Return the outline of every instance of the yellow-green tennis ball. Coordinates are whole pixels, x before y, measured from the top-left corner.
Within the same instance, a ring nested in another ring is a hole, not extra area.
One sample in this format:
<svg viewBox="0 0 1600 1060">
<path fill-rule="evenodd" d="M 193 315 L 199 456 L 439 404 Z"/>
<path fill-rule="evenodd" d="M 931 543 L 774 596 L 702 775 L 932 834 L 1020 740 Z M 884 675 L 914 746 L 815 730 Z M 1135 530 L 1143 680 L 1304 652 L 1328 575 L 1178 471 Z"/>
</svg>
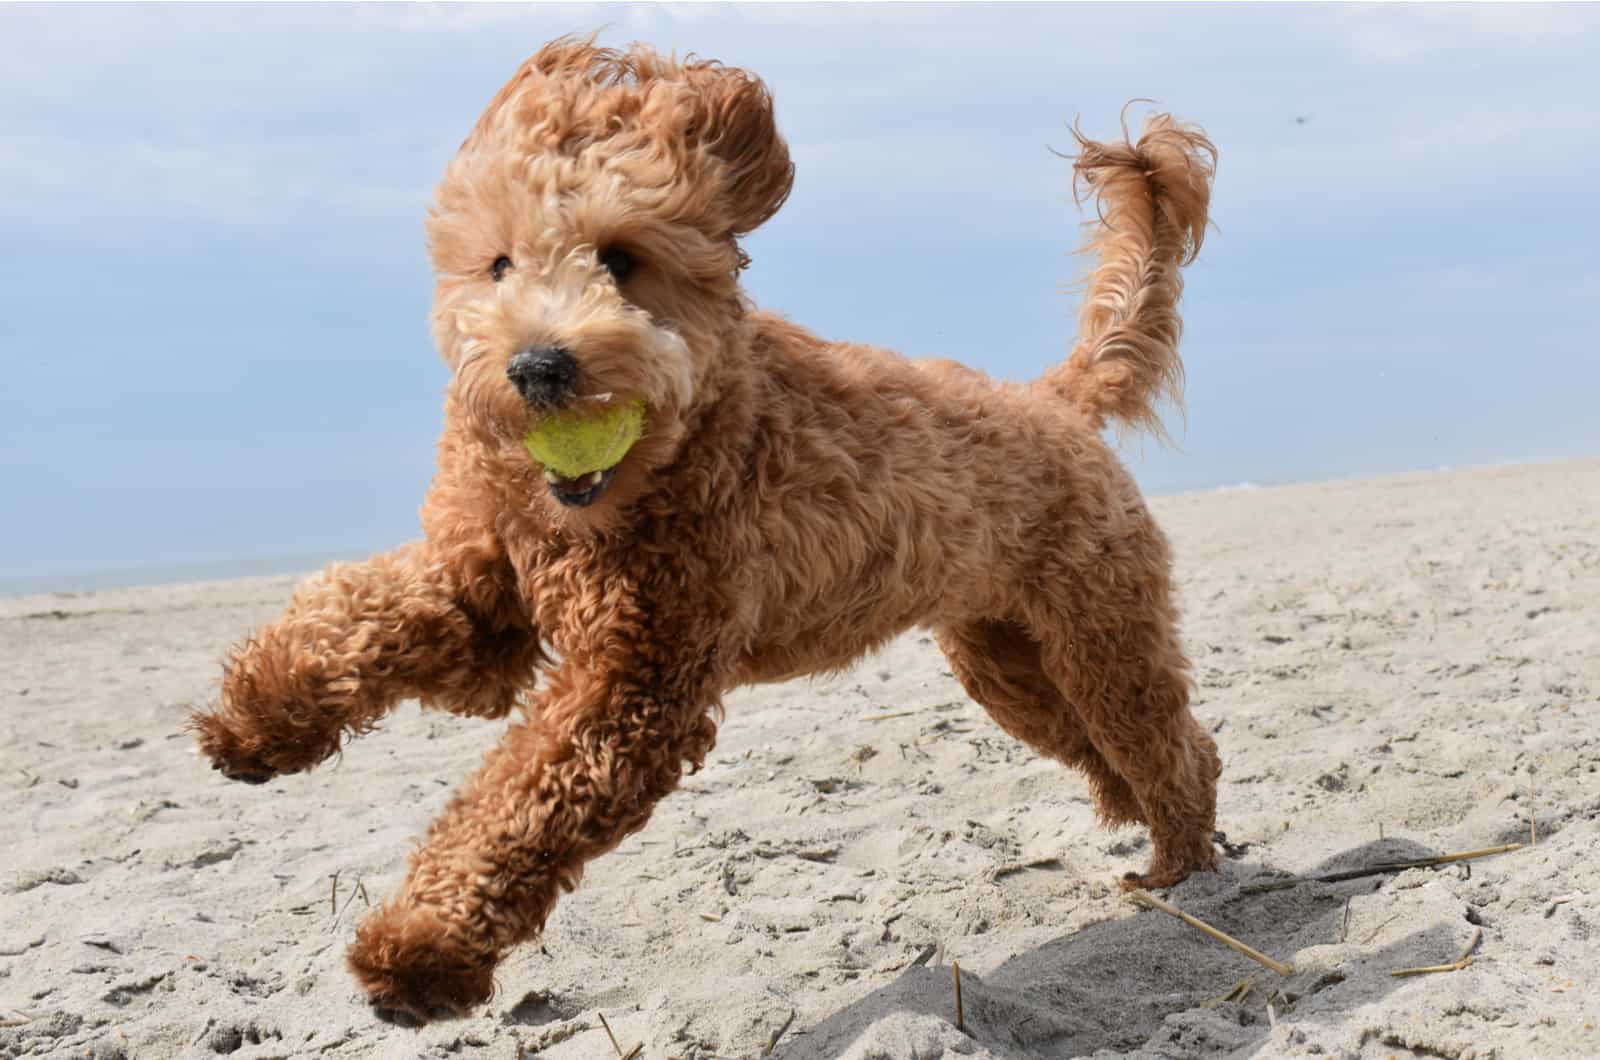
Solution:
<svg viewBox="0 0 1600 1060">
<path fill-rule="evenodd" d="M 644 402 L 638 400 L 628 403 L 615 403 L 562 410 L 545 416 L 524 438 L 525 445 L 531 456 L 548 470 L 565 479 L 575 479 L 593 472 L 608 470 L 618 464 L 643 434 L 644 418 Z"/>
</svg>

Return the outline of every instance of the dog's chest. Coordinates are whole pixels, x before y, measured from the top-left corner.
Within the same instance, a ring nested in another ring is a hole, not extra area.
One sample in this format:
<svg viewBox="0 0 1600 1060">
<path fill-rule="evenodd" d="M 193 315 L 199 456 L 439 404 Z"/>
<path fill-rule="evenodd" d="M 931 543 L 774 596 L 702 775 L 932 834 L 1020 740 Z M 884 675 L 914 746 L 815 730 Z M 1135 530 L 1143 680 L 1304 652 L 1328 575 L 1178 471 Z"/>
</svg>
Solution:
<svg viewBox="0 0 1600 1060">
<path fill-rule="evenodd" d="M 520 594 L 541 635 L 562 657 L 587 656 L 608 651 L 606 645 L 629 641 L 676 642 L 694 639 L 710 625 L 721 625 L 730 619 L 728 603 L 715 580 L 708 577 L 692 551 L 654 546 L 649 539 L 636 536 L 544 540 L 512 553 Z"/>
<path fill-rule="evenodd" d="M 564 655 L 577 646 L 569 642 L 574 634 L 610 623 L 634 581 L 625 565 L 620 569 L 608 550 L 586 542 L 565 543 L 555 542 L 532 547 L 515 559 L 520 593 L 539 630 Z"/>
</svg>

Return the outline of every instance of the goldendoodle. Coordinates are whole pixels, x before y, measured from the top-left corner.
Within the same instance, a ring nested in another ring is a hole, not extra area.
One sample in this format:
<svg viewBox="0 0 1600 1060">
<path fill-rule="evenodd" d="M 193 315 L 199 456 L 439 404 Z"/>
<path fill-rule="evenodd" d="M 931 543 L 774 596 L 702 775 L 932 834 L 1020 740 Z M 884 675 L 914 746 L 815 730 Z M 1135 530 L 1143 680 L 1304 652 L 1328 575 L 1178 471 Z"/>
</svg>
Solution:
<svg viewBox="0 0 1600 1060">
<path fill-rule="evenodd" d="M 1179 392 L 1180 273 L 1204 237 L 1215 151 L 1202 132 L 1156 115 L 1135 142 L 1080 142 L 1074 177 L 1098 207 L 1080 337 L 1068 360 L 1029 385 L 995 383 L 973 369 L 825 339 L 751 304 L 738 283 L 747 261 L 739 242 L 785 202 L 794 172 L 764 83 L 737 68 L 564 38 L 538 51 L 494 98 L 447 169 L 427 224 L 437 281 L 432 330 L 451 372 L 437 474 L 422 509 L 425 540 L 357 565 L 336 565 L 298 590 L 284 616 L 232 651 L 217 707 L 193 719 L 202 750 L 227 777 L 254 782 L 318 765 L 408 697 L 459 714 L 517 718 L 427 835 L 400 890 L 361 924 L 348 961 L 381 1016 L 412 1023 L 464 1013 L 490 996 L 497 961 L 540 932 L 561 891 L 577 886 L 585 864 L 646 824 L 653 809 L 711 750 L 728 689 L 840 668 L 914 625 L 931 628 L 965 689 L 1015 738 L 1086 773 L 1104 823 L 1147 825 L 1153 853 L 1133 886 L 1167 886 L 1213 864 L 1216 746 L 1188 710 L 1189 667 L 1178 637 L 1167 542 L 1101 432 L 1111 421 L 1157 429 L 1155 403 Z M 601 466 L 554 469 L 533 457 L 531 435 L 548 416 L 617 407 L 643 408 L 643 431 L 625 434 Z"/>
</svg>

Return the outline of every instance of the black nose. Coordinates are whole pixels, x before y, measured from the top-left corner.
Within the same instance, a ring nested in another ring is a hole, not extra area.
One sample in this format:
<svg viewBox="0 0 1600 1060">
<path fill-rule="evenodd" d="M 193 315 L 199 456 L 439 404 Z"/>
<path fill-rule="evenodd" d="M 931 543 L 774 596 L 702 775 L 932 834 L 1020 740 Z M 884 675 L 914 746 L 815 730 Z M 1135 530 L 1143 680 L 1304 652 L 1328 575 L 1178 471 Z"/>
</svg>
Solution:
<svg viewBox="0 0 1600 1060">
<path fill-rule="evenodd" d="M 578 375 L 578 364 L 564 347 L 547 345 L 534 347 L 515 354 L 507 366 L 507 376 L 528 404 L 544 406 L 554 406 L 563 403 L 571 394 Z"/>
</svg>

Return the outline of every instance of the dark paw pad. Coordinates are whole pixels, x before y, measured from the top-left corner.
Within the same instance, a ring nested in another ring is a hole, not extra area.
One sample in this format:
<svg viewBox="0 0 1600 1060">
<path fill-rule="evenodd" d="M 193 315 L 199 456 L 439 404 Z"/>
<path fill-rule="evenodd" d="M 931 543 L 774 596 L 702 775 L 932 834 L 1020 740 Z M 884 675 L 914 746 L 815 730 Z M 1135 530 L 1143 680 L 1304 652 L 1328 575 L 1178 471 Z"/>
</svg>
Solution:
<svg viewBox="0 0 1600 1060">
<path fill-rule="evenodd" d="M 251 785 L 260 785 L 274 779 L 274 774 L 264 767 L 255 767 L 234 763 L 213 762 L 213 768 L 223 774 L 227 779 Z"/>
<path fill-rule="evenodd" d="M 431 1023 L 463 1018 L 465 1013 L 446 1006 L 436 1005 L 421 1009 L 391 1000 L 372 1000 L 371 1005 L 374 1017 L 383 1023 L 406 1029 L 419 1029 Z"/>
</svg>

